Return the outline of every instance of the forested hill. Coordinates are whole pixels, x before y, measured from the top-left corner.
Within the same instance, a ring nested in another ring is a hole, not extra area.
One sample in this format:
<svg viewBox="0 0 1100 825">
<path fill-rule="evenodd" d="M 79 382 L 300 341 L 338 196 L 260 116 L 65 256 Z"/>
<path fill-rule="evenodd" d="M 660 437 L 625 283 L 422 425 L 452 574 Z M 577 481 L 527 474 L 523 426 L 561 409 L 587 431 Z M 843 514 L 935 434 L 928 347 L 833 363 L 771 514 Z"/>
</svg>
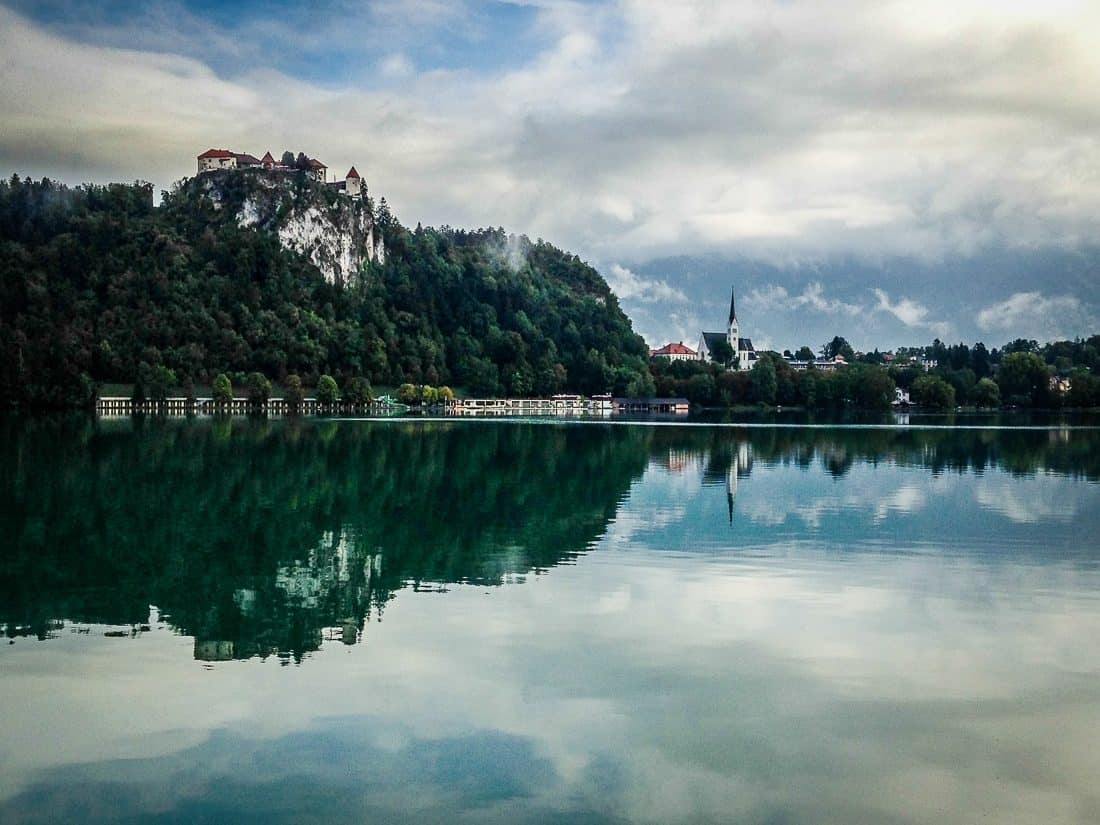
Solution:
<svg viewBox="0 0 1100 825">
<path fill-rule="evenodd" d="M 0 397 L 5 402 L 62 406 L 89 402 L 101 382 L 129 382 L 159 365 L 172 369 L 181 384 L 208 384 L 219 371 L 239 375 L 257 370 L 276 382 L 295 372 L 309 386 L 324 372 L 342 381 L 361 375 L 376 384 L 423 383 L 463 387 L 476 394 L 539 395 L 559 392 L 647 394 L 652 391 L 644 347 L 601 276 L 576 257 L 547 244 L 507 235 L 503 230 L 405 229 L 383 206 L 365 202 L 369 217 L 348 249 L 364 243 L 354 269 L 329 278 L 305 252 L 287 248 L 286 216 L 306 212 L 338 218 L 347 201 L 302 177 L 286 187 L 264 216 L 251 205 L 247 220 L 228 203 L 244 204 L 249 192 L 248 178 L 223 176 L 214 195 L 202 179 L 183 182 L 154 206 L 153 187 L 143 183 L 71 188 L 49 181 L 11 180 L 0 184 Z"/>
</svg>

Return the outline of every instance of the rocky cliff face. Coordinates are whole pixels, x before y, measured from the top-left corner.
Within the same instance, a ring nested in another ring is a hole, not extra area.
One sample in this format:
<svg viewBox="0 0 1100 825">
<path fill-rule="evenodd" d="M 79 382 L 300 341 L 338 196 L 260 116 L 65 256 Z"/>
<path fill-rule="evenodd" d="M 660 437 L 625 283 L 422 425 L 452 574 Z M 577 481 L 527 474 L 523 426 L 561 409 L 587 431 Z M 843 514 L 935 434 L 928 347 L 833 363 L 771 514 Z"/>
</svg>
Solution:
<svg viewBox="0 0 1100 825">
<path fill-rule="evenodd" d="M 196 179 L 202 193 L 218 211 L 228 211 L 239 226 L 274 233 L 282 246 L 305 256 L 332 282 L 345 282 L 367 262 L 384 262 L 385 248 L 382 234 L 374 219 L 373 205 L 369 197 L 351 198 L 299 175 L 232 170 L 207 173 Z"/>
</svg>

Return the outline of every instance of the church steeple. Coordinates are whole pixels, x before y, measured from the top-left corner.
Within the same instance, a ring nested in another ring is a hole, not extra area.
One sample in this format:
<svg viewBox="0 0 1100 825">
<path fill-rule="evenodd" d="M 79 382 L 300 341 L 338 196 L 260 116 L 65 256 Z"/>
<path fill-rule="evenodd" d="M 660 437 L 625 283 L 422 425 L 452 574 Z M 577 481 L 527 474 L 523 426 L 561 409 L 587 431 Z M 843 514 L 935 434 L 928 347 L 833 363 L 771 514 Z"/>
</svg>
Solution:
<svg viewBox="0 0 1100 825">
<path fill-rule="evenodd" d="M 739 325 L 736 317 L 735 306 L 735 297 L 734 292 L 731 287 L 731 299 L 727 332 L 727 340 L 736 356 L 740 348 Z"/>
</svg>

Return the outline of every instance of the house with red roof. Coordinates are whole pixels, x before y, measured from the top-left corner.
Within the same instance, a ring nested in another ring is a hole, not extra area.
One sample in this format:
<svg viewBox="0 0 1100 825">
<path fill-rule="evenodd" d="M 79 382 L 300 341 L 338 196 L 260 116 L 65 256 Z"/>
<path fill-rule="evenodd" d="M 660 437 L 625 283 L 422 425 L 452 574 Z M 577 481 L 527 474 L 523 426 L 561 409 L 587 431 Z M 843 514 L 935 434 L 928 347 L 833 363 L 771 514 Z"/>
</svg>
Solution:
<svg viewBox="0 0 1100 825">
<path fill-rule="evenodd" d="M 650 358 L 664 358 L 671 361 L 682 360 L 699 360 L 699 356 L 697 352 L 686 346 L 681 342 L 677 343 L 669 343 L 662 347 L 657 349 L 650 350 Z"/>
</svg>

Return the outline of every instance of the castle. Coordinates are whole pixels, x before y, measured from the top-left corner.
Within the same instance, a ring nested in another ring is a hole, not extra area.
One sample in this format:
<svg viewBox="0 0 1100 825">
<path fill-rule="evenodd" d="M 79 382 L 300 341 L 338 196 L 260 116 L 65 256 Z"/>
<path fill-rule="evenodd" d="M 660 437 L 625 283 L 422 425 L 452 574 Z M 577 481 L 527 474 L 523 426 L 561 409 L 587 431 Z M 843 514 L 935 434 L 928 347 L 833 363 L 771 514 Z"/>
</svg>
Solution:
<svg viewBox="0 0 1100 825">
<path fill-rule="evenodd" d="M 366 194 L 366 187 L 354 166 L 349 171 L 343 180 L 327 181 L 327 166 L 315 158 L 306 158 L 305 169 L 276 161 L 269 151 L 260 159 L 246 153 L 237 153 L 229 150 L 211 148 L 197 156 L 197 173 L 228 169 L 260 169 L 270 172 L 293 172 L 302 171 L 310 178 L 350 197 L 360 197 Z"/>
<path fill-rule="evenodd" d="M 757 359 L 757 354 L 749 338 L 739 337 L 740 330 L 735 309 L 735 296 L 731 289 L 731 299 L 727 330 L 723 332 L 702 332 L 698 353 L 699 360 L 712 360 L 715 347 L 720 341 L 724 340 L 728 343 L 734 354 L 732 365 L 741 370 L 751 369 Z"/>
</svg>

